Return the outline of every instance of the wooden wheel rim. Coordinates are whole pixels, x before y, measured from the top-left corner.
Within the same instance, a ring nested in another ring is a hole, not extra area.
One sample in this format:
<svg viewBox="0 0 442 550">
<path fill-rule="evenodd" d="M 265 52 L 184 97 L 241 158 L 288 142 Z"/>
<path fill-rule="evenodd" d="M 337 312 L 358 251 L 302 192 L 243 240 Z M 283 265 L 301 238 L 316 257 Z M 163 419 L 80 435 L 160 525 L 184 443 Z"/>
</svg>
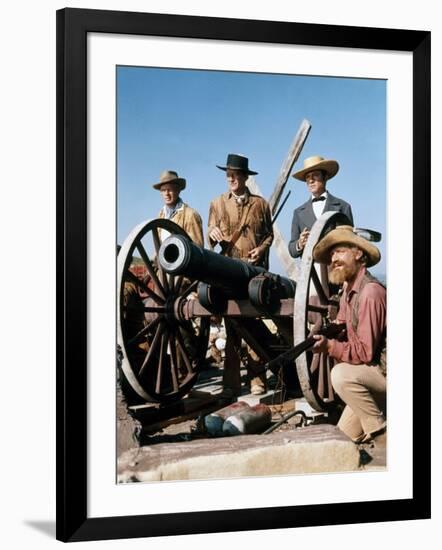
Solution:
<svg viewBox="0 0 442 550">
<path fill-rule="evenodd" d="M 126 281 L 133 280 L 133 276 L 128 277 L 129 268 L 133 259 L 134 251 L 139 248 L 142 239 L 151 232 L 157 254 L 159 230 L 165 230 L 172 234 L 180 234 L 188 237 L 186 233 L 181 227 L 169 220 L 161 219 L 155 219 L 140 223 L 131 232 L 124 242 L 118 255 L 117 266 L 117 340 L 121 353 L 121 369 L 130 386 L 140 398 L 146 401 L 156 401 L 165 402 L 177 400 L 188 392 L 196 380 L 199 365 L 207 348 L 209 320 L 200 319 L 186 326 L 193 332 L 193 336 L 197 341 L 195 357 L 190 359 L 186 352 L 183 337 L 183 328 L 177 322 L 170 323 L 167 317 L 170 313 L 175 288 L 183 282 L 179 278 L 169 277 L 159 268 L 157 276 L 160 287 L 155 283 L 151 297 L 154 304 L 153 311 L 157 310 L 160 317 L 154 328 L 155 332 L 150 343 L 160 347 L 160 357 L 155 376 L 144 376 L 149 367 L 144 367 L 144 371 L 137 373 L 129 358 L 130 354 L 124 328 L 124 286 Z M 172 391 L 161 392 L 161 375 L 159 371 L 166 352 L 164 345 L 168 348 L 168 353 L 170 357 L 170 375 L 172 379 Z M 187 373 L 179 378 L 179 365 L 187 369 Z M 155 355 L 147 350 L 145 360 L 155 359 Z M 146 252 L 147 260 L 151 260 Z M 200 334 L 195 335 L 198 329 Z M 158 378 L 160 382 L 158 387 Z"/>
<path fill-rule="evenodd" d="M 293 331 L 294 337 L 294 347 L 306 339 L 308 335 L 307 321 L 309 312 L 308 307 L 310 296 L 310 285 L 316 273 L 313 257 L 313 250 L 315 246 L 328 230 L 342 224 L 350 225 L 348 218 L 341 213 L 329 211 L 321 215 L 312 228 L 302 256 L 300 274 L 297 283 L 294 304 Z M 336 405 L 333 401 L 327 402 L 322 398 L 314 384 L 311 367 L 313 362 L 309 358 L 309 352 L 303 352 L 296 360 L 296 369 L 303 394 L 310 405 L 317 411 L 328 411 Z M 323 288 L 324 295 L 320 297 L 321 305 L 327 306 L 331 304 L 329 300 L 328 290 Z M 318 368 L 325 366 L 330 370 L 330 361 L 322 356 L 315 361 L 319 363 Z M 320 383 L 324 384 L 324 377 L 328 373 L 324 373 Z"/>
</svg>

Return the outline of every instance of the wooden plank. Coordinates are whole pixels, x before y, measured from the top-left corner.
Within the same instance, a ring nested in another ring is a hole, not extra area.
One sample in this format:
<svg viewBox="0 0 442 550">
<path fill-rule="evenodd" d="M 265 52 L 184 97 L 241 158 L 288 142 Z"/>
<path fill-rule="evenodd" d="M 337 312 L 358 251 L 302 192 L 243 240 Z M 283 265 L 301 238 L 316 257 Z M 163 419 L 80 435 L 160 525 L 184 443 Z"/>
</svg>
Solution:
<svg viewBox="0 0 442 550">
<path fill-rule="evenodd" d="M 192 390 L 188 396 L 178 402 L 164 405 L 156 403 L 147 403 L 129 407 L 134 416 L 145 426 L 148 424 L 149 426 L 163 422 L 175 423 L 184 419 L 186 415 L 190 414 L 196 416 L 203 410 L 214 403 L 218 405 L 220 400 L 218 396 L 213 396 L 207 393 L 207 392 Z"/>
<path fill-rule="evenodd" d="M 283 236 L 277 224 L 274 222 L 273 227 L 274 239 L 272 245 L 272 247 L 275 251 L 288 277 L 293 280 L 297 281 L 298 277 L 298 267 L 294 259 L 290 254 L 288 250 L 288 246 L 285 241 Z M 251 192 L 256 195 L 263 196 L 261 190 L 253 177 L 249 177 L 247 181 L 247 185 Z"/>
<path fill-rule="evenodd" d="M 256 308 L 247 300 L 237 300 L 231 299 L 227 301 L 227 306 L 220 314 L 230 317 L 253 318 L 266 318 L 266 314 Z M 192 319 L 196 317 L 203 317 L 212 316 L 213 313 L 206 309 L 196 300 L 190 300 L 184 304 L 183 311 L 184 318 L 188 319 Z M 280 307 L 272 313 L 272 317 L 285 316 L 293 316 L 294 298 L 286 298 L 280 300 Z"/>
<path fill-rule="evenodd" d="M 297 133 L 291 145 L 286 158 L 282 166 L 273 192 L 269 200 L 269 203 L 272 215 L 274 216 L 281 198 L 283 192 L 291 171 L 302 150 L 311 128 L 311 124 L 308 120 L 304 119 L 301 123 Z"/>
</svg>

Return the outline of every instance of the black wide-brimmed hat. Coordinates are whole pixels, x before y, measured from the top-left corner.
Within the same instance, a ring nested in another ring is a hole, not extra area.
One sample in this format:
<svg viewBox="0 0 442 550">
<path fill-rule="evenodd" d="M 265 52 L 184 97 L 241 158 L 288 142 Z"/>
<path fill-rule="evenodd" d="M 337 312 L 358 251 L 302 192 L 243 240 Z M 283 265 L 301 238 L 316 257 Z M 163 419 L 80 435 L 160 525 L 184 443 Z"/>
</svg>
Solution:
<svg viewBox="0 0 442 550">
<path fill-rule="evenodd" d="M 242 155 L 236 154 L 228 154 L 227 159 L 226 166 L 222 166 L 216 165 L 219 169 L 226 171 L 228 169 L 236 170 L 240 170 L 250 175 L 255 175 L 259 173 L 248 169 L 248 158 Z"/>
</svg>

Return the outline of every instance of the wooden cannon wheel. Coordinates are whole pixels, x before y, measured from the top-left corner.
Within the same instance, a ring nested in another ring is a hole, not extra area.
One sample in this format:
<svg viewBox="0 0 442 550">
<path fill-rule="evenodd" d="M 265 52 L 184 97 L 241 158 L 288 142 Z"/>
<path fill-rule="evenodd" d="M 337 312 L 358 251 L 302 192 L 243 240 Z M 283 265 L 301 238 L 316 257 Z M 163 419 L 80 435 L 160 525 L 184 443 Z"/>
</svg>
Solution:
<svg viewBox="0 0 442 550">
<path fill-rule="evenodd" d="M 297 282 L 294 304 L 294 316 L 293 320 L 294 332 L 294 347 L 304 341 L 315 328 L 319 328 L 323 316 L 332 321 L 336 315 L 338 307 L 338 301 L 337 296 L 331 296 L 328 282 L 327 269 L 326 265 L 316 264 L 313 260 L 313 248 L 326 233 L 338 225 L 346 224 L 350 225 L 348 218 L 339 212 L 325 212 L 314 224 L 311 231 L 302 256 L 300 272 Z M 302 353 L 296 360 L 296 368 L 302 392 L 309 403 L 317 411 L 327 411 L 335 407 L 336 399 L 331 385 L 330 372 L 333 365 L 333 359 L 326 354 L 314 354 L 310 351 Z"/>
<path fill-rule="evenodd" d="M 165 273 L 156 260 L 161 243 L 168 233 L 187 236 L 184 230 L 170 220 L 155 219 L 136 226 L 124 242 L 118 254 L 117 281 L 117 333 L 121 370 L 123 375 L 122 386 L 129 404 L 145 401 L 167 403 L 177 400 L 186 394 L 196 381 L 198 372 L 207 351 L 210 323 L 209 318 L 200 318 L 190 321 L 178 321 L 172 309 L 177 298 L 184 299 L 192 293 L 197 283 Z M 145 277 L 135 274 L 137 269 L 146 273 Z"/>
</svg>

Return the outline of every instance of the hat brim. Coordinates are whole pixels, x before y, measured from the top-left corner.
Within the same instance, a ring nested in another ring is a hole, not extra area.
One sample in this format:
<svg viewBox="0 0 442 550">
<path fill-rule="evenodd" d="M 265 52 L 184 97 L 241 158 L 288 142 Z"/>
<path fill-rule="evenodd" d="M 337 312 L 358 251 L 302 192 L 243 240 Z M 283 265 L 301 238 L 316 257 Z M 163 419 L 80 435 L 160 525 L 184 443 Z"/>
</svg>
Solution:
<svg viewBox="0 0 442 550">
<path fill-rule="evenodd" d="M 224 171 L 227 171 L 227 169 L 236 170 L 241 171 L 248 174 L 249 175 L 257 175 L 258 173 L 254 171 L 250 170 L 244 170 L 243 168 L 231 166 L 222 166 L 216 165 L 216 167 Z"/>
<path fill-rule="evenodd" d="M 161 186 L 167 184 L 174 184 L 178 186 L 180 191 L 186 188 L 186 180 L 183 178 L 177 178 L 169 181 L 160 182 L 153 185 L 152 187 L 157 190 L 160 190 Z"/>
<path fill-rule="evenodd" d="M 324 170 L 328 175 L 328 179 L 330 179 L 336 175 L 339 170 L 339 165 L 337 161 L 333 160 L 323 160 L 293 174 L 293 177 L 301 181 L 305 181 L 306 177 L 306 174 L 315 170 Z"/>
<path fill-rule="evenodd" d="M 381 255 L 379 249 L 364 238 L 359 236 L 353 232 L 353 228 L 347 228 L 350 226 L 340 226 L 331 231 L 322 239 L 318 243 L 313 250 L 313 256 L 314 260 L 320 263 L 326 264 L 330 263 L 330 251 L 334 246 L 348 244 L 360 248 L 367 255 L 367 268 L 377 264 L 381 260 Z"/>
</svg>

